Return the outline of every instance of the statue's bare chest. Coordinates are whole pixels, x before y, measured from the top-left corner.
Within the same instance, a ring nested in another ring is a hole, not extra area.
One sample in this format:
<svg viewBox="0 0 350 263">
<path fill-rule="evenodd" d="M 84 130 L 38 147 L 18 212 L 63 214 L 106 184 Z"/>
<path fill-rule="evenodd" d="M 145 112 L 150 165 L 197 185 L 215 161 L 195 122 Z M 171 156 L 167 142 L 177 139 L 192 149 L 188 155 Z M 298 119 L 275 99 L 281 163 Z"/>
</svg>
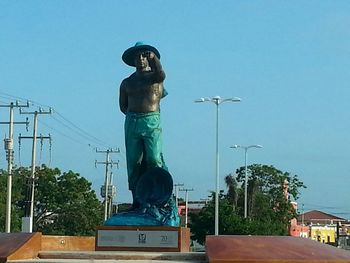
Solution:
<svg viewBox="0 0 350 263">
<path fill-rule="evenodd" d="M 150 83 L 149 81 L 135 78 L 136 79 L 130 79 L 127 86 L 126 90 L 129 96 L 136 97 L 140 96 L 144 96 L 146 97 L 150 96 L 159 95 L 160 92 L 159 87 L 159 83 Z"/>
</svg>

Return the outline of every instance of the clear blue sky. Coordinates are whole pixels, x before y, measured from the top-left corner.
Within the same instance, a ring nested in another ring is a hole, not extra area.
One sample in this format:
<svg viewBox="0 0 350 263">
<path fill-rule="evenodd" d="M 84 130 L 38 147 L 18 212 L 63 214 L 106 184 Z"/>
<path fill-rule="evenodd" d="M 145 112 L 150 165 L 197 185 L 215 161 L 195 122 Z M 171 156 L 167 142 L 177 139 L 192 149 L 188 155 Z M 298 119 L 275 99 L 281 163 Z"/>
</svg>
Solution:
<svg viewBox="0 0 350 263">
<path fill-rule="evenodd" d="M 163 66 L 167 74 L 165 85 L 169 94 L 162 102 L 162 119 L 164 135 L 164 155 L 175 182 L 196 190 L 189 195 L 192 200 L 206 198 L 215 187 L 215 105 L 211 103 L 195 104 L 194 99 L 219 95 L 223 97 L 237 96 L 243 100 L 239 103 L 225 103 L 220 106 L 220 185 L 225 190 L 223 177 L 244 164 L 244 151 L 230 148 L 232 144 L 262 144 L 264 149 L 250 149 L 248 162 L 273 165 L 277 168 L 297 175 L 307 186 L 298 201 L 306 210 L 317 209 L 350 219 L 349 189 L 350 185 L 350 118 L 349 114 L 350 52 L 350 1 L 230 1 L 97 1 L 62 1 L 0 1 L 0 103 L 6 104 L 19 98 L 23 103 L 27 99 L 34 103 L 31 109 L 53 107 L 55 114 L 39 116 L 39 133 L 53 136 L 51 167 L 76 171 L 91 181 L 98 193 L 104 179 L 104 166 L 94 167 L 95 160 L 104 161 L 106 155 L 95 153 L 94 148 L 119 147 L 122 153 L 113 155 L 113 161 L 120 160 L 120 169 L 114 169 L 114 181 L 118 188 L 117 202 L 126 202 L 132 200 L 127 187 L 123 126 L 124 116 L 119 110 L 117 101 L 120 81 L 134 71 L 120 60 L 123 51 L 140 40 L 156 46 L 161 53 Z M 21 165 L 30 166 L 31 142 L 21 141 Z M 40 161 L 40 144 L 38 144 L 38 163 L 49 163 L 49 142 L 44 142 Z M 20 134 L 31 136 L 32 125 L 28 133 L 18 124 L 15 128 L 15 138 Z M 8 121 L 8 109 L 0 108 L 0 121 Z M 16 138 L 15 143 L 15 164 L 19 164 L 19 146 Z M 0 168 L 7 169 L 4 151 L 0 158 Z M 2 139 L 8 132 L 8 126 L 0 125 Z M 15 121 L 23 121 L 25 117 L 16 111 Z"/>
</svg>

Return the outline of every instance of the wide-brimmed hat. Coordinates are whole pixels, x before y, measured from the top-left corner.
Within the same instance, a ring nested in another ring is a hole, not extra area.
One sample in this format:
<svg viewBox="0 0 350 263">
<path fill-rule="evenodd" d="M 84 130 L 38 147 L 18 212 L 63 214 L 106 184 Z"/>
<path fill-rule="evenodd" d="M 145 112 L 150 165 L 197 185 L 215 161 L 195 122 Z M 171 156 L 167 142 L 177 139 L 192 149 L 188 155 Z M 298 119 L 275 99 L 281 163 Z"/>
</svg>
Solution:
<svg viewBox="0 0 350 263">
<path fill-rule="evenodd" d="M 152 51 L 160 60 L 160 54 L 158 50 L 154 47 L 150 45 L 148 45 L 142 42 L 137 42 L 134 46 L 129 48 L 124 52 L 122 56 L 122 60 L 128 65 L 131 66 L 135 66 L 134 58 L 136 53 L 141 51 Z"/>
</svg>

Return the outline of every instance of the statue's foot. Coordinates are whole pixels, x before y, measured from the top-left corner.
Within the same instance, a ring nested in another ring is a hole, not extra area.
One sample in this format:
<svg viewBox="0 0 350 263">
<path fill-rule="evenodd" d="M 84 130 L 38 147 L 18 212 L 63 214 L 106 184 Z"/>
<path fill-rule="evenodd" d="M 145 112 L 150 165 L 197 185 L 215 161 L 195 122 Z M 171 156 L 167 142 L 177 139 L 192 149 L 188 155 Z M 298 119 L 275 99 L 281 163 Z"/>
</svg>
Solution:
<svg viewBox="0 0 350 263">
<path fill-rule="evenodd" d="M 139 208 L 141 207 L 139 202 L 135 201 L 132 203 L 132 206 L 124 211 L 125 212 L 129 212 L 137 210 L 141 209 Z"/>
</svg>

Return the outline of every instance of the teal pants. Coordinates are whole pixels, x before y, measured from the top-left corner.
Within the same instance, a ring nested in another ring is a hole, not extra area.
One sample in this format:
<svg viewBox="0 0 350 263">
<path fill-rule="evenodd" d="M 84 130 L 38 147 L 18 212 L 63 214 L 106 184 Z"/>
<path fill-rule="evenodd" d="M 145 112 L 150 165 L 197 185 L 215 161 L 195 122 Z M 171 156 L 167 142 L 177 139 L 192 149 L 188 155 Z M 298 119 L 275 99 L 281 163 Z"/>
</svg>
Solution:
<svg viewBox="0 0 350 263">
<path fill-rule="evenodd" d="M 155 167 L 163 167 L 161 130 L 160 121 L 160 112 L 153 112 L 151 113 L 127 113 L 125 121 L 125 137 L 126 155 L 129 189 L 133 192 L 135 191 L 138 180 L 143 173 L 149 169 Z"/>
</svg>

